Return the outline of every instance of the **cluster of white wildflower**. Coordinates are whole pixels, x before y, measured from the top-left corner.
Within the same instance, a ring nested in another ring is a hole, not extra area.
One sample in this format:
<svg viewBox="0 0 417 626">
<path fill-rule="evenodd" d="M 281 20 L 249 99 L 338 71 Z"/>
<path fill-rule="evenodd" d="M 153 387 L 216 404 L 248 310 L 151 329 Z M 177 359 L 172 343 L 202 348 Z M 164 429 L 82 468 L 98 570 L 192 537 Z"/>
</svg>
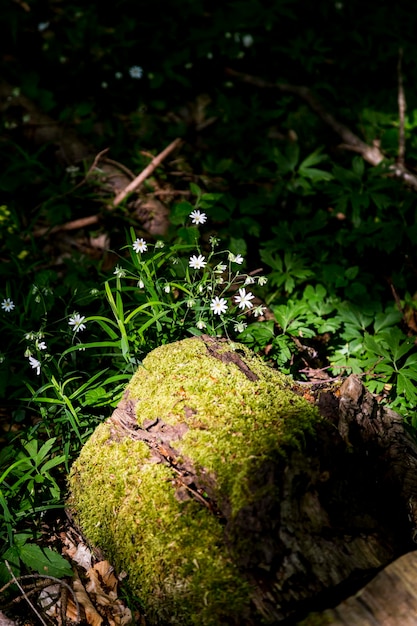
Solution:
<svg viewBox="0 0 417 626">
<path fill-rule="evenodd" d="M 188 260 L 188 267 L 196 272 L 201 271 L 202 275 L 192 274 L 190 280 L 191 285 L 187 283 L 188 295 L 185 301 L 186 307 L 191 310 L 197 305 L 197 319 L 195 323 L 196 329 L 205 330 L 209 321 L 204 318 L 204 297 L 209 304 L 209 309 L 213 316 L 222 316 L 226 314 L 235 314 L 242 315 L 249 312 L 256 318 L 264 314 L 265 307 L 261 305 L 254 306 L 255 295 L 246 289 L 249 285 L 257 284 L 261 286 L 266 284 L 267 278 L 263 276 L 256 277 L 241 273 L 232 267 L 235 265 L 241 265 L 245 262 L 242 254 L 227 251 L 227 263 L 219 262 L 213 266 L 210 262 L 213 256 L 221 253 L 213 251 L 220 242 L 219 238 L 210 235 L 209 239 L 212 249 L 211 253 L 206 256 L 198 250 L 196 254 L 192 254 Z M 195 208 L 189 215 L 192 224 L 199 226 L 205 224 L 207 220 L 207 214 Z M 147 252 L 149 244 L 142 238 L 137 238 L 133 241 L 132 248 L 138 255 Z M 246 322 L 238 319 L 234 321 L 234 331 L 241 334 L 247 326 Z M 234 296 L 227 296 L 227 292 L 240 282 L 242 285 Z M 115 275 L 121 278 L 126 274 L 118 265 L 114 271 Z M 160 287 L 167 293 L 171 293 L 171 284 L 167 282 Z M 181 259 L 173 255 L 169 261 L 174 265 L 180 264 Z M 140 277 L 136 285 L 141 289 L 145 289 L 145 281 Z M 157 241 L 154 248 L 161 248 L 165 246 L 163 242 Z"/>
<path fill-rule="evenodd" d="M 29 359 L 29 363 L 32 368 L 36 370 L 36 374 L 40 376 L 41 368 L 41 361 L 33 356 L 33 352 L 36 352 L 38 356 L 41 351 L 47 351 L 47 346 L 44 340 L 44 335 L 42 331 L 36 332 L 32 331 L 25 334 L 24 338 L 32 344 L 26 348 L 24 356 Z M 46 355 L 47 357 L 50 355 Z"/>
</svg>

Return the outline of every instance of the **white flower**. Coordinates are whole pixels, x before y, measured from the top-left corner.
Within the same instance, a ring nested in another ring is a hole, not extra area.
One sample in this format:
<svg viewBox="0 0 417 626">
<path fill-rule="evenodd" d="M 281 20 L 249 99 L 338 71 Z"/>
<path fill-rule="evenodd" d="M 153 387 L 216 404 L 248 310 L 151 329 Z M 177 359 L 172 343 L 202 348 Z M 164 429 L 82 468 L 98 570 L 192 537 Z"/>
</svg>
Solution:
<svg viewBox="0 0 417 626">
<path fill-rule="evenodd" d="M 256 317 L 258 317 L 263 314 L 263 312 L 266 308 L 266 307 L 259 305 L 253 309 L 253 315 Z"/>
<path fill-rule="evenodd" d="M 135 252 L 138 253 L 142 253 L 147 251 L 147 244 L 143 238 L 137 238 L 133 244 L 132 246 Z"/>
<path fill-rule="evenodd" d="M 189 262 L 189 266 L 194 269 L 203 269 L 206 264 L 205 258 L 202 254 L 198 256 L 194 255 L 190 258 Z"/>
<path fill-rule="evenodd" d="M 265 285 L 267 283 L 268 279 L 267 277 L 263 276 L 259 276 L 258 279 L 258 284 L 261 286 Z"/>
<path fill-rule="evenodd" d="M 251 276 L 247 276 L 244 283 L 245 286 L 251 284 L 255 283 L 255 278 Z"/>
<path fill-rule="evenodd" d="M 72 165 L 69 166 L 65 168 L 67 169 L 65 170 L 68 174 L 73 175 L 77 174 L 80 170 L 80 167 Z"/>
<path fill-rule="evenodd" d="M 242 43 L 244 47 L 251 47 L 254 41 L 252 35 L 248 34 L 244 34 L 242 38 Z"/>
<path fill-rule="evenodd" d="M 31 332 L 25 334 L 25 339 L 29 341 L 32 341 L 36 339 L 35 333 Z"/>
<path fill-rule="evenodd" d="M 193 210 L 195 211 L 192 211 L 189 217 L 192 219 L 192 223 L 197 224 L 203 224 L 206 222 L 207 218 L 206 214 L 202 213 L 198 210 Z"/>
<path fill-rule="evenodd" d="M 37 370 L 36 371 L 37 375 L 41 374 L 40 373 L 41 366 L 40 361 L 31 356 L 29 356 L 29 361 L 32 368 Z"/>
<path fill-rule="evenodd" d="M 168 284 L 167 283 L 164 287 L 164 291 L 167 293 L 169 293 L 171 289 L 170 285 Z"/>
<path fill-rule="evenodd" d="M 206 328 L 206 323 L 202 320 L 201 319 L 197 321 L 196 326 L 199 330 L 204 330 L 202 329 Z"/>
<path fill-rule="evenodd" d="M 233 253 L 229 253 L 229 259 L 230 261 L 238 264 L 242 264 L 244 260 L 242 256 L 240 254 L 234 255 Z"/>
<path fill-rule="evenodd" d="M 190 299 L 186 301 L 186 304 L 188 308 L 192 308 L 195 304 L 195 300 L 194 299 Z"/>
<path fill-rule="evenodd" d="M 226 312 L 228 308 L 227 304 L 227 300 L 224 298 L 219 298 L 217 295 L 211 302 L 210 307 L 214 314 L 220 315 Z"/>
<path fill-rule="evenodd" d="M 137 283 L 137 286 L 141 289 L 143 289 L 145 285 L 144 286 L 144 282 L 141 278 Z"/>
<path fill-rule="evenodd" d="M 74 333 L 75 332 L 83 331 L 86 327 L 86 325 L 82 322 L 85 320 L 85 316 L 81 316 L 81 315 L 77 313 L 73 313 L 75 314 L 69 319 L 68 325 L 73 326 Z"/>
<path fill-rule="evenodd" d="M 224 272 L 227 268 L 228 267 L 224 264 L 219 263 L 214 269 L 215 274 L 216 273 L 220 273 Z"/>
<path fill-rule="evenodd" d="M 126 276 L 126 273 L 124 269 L 118 266 L 117 265 L 114 271 L 114 275 L 116 275 L 118 279 L 123 278 Z"/>
<path fill-rule="evenodd" d="M 136 79 L 140 79 L 143 75 L 143 68 L 139 66 L 136 65 L 129 68 L 129 73 L 131 77 L 132 78 Z"/>
<path fill-rule="evenodd" d="M 165 243 L 161 240 L 157 240 L 155 244 L 155 245 L 156 250 L 158 248 L 163 248 L 165 247 Z"/>
<path fill-rule="evenodd" d="M 234 327 L 235 332 L 240 333 L 241 333 L 246 329 L 247 325 L 245 322 L 237 322 Z"/>
<path fill-rule="evenodd" d="M 242 288 L 240 289 L 239 290 L 239 295 L 236 295 L 235 298 L 236 303 L 238 303 L 239 308 L 243 309 L 248 308 L 252 308 L 253 304 L 251 301 L 254 297 L 254 295 L 250 292 L 246 293 L 246 289 Z"/>
<path fill-rule="evenodd" d="M 43 341 L 36 341 L 36 348 L 40 350 L 46 350 L 47 348 L 46 343 Z"/>
<path fill-rule="evenodd" d="M 95 297 L 99 295 L 99 290 L 96 288 L 94 288 L 90 290 L 90 295 Z"/>
<path fill-rule="evenodd" d="M 6 312 L 10 312 L 15 308 L 15 304 L 13 302 L 10 298 L 5 298 L 7 299 L 4 299 L 1 305 L 1 308 Z"/>
</svg>

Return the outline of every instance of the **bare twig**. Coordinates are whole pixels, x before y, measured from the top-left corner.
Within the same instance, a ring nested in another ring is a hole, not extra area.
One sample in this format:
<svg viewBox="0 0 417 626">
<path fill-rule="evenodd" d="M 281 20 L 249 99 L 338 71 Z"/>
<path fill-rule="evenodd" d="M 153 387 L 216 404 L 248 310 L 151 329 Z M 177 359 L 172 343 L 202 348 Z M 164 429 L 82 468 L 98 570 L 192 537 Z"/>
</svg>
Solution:
<svg viewBox="0 0 417 626">
<path fill-rule="evenodd" d="M 24 590 L 15 576 L 7 560 L 4 561 L 4 562 L 11 576 L 13 581 L 17 586 L 21 592 L 23 597 L 44 626 L 48 626 L 36 608 L 29 599 Z"/>
<path fill-rule="evenodd" d="M 100 218 L 98 214 L 94 215 L 88 216 L 67 222 L 61 225 L 58 225 L 51 228 L 45 227 L 40 228 L 34 231 L 32 234 L 33 237 L 41 237 L 47 234 L 50 234 L 62 231 L 68 231 L 75 230 L 98 223 Z"/>
<path fill-rule="evenodd" d="M 403 83 L 402 64 L 403 51 L 401 47 L 399 50 L 397 70 L 398 74 L 398 99 L 399 121 L 399 137 L 398 156 L 397 161 L 398 165 L 404 168 L 405 166 L 405 119 L 406 103 Z"/>
<path fill-rule="evenodd" d="M 290 93 L 296 95 L 306 101 L 310 107 L 334 132 L 340 136 L 343 142 L 341 147 L 361 154 L 362 158 L 373 166 L 379 165 L 385 158 L 383 153 L 377 145 L 370 146 L 362 140 L 346 126 L 340 122 L 331 114 L 326 110 L 307 87 L 294 85 L 283 83 L 271 83 L 254 76 L 238 72 L 232 69 L 227 68 L 225 73 L 247 83 L 262 88 L 277 89 L 284 93 Z M 404 167 L 404 165 L 399 162 L 388 167 L 387 170 L 389 174 L 401 180 L 415 191 L 417 191 L 417 177 Z"/>
<path fill-rule="evenodd" d="M 80 623 L 80 606 L 74 591 L 67 583 L 60 579 L 49 575 L 31 574 L 20 576 L 16 578 L 13 573 L 8 562 L 5 559 L 5 563 L 12 578 L 10 581 L 0 588 L 0 593 L 6 590 L 11 584 L 16 584 L 22 593 L 24 598 L 28 601 L 31 607 L 41 620 L 44 623 L 39 614 L 33 606 L 27 599 L 27 595 L 23 588 L 18 581 L 30 579 L 39 579 L 42 581 L 48 580 L 49 581 L 53 581 L 66 588 L 72 595 L 76 611 L 76 623 Z"/>
<path fill-rule="evenodd" d="M 136 190 L 143 181 L 159 166 L 166 157 L 182 143 L 182 139 L 177 138 L 162 151 L 162 152 L 152 159 L 151 163 L 122 191 L 115 197 L 113 204 L 116 208 L 126 197 L 126 196 Z"/>
</svg>

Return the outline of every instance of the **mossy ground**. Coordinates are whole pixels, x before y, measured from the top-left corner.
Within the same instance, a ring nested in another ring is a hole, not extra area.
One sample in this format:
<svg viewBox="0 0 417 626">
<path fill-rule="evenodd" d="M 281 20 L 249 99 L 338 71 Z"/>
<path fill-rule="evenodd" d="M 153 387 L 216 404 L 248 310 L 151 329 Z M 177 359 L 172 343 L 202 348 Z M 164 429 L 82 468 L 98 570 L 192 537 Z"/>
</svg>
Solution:
<svg viewBox="0 0 417 626">
<path fill-rule="evenodd" d="M 169 466 L 152 462 L 148 447 L 144 442 L 127 439 L 112 442 L 110 426 L 106 423 L 98 427 L 74 465 L 70 478 L 71 496 L 69 504 L 75 511 L 81 527 L 92 543 L 102 548 L 118 569 L 127 571 L 129 588 L 142 600 L 151 623 L 214 625 L 243 623 L 250 606 L 250 586 L 234 563 L 224 541 L 224 528 L 210 511 L 195 500 L 177 501 L 173 487 L 175 475 Z M 149 354 L 128 385 L 129 397 L 137 400 L 138 423 L 159 418 L 170 424 L 186 423 L 189 431 L 174 444 L 179 453 L 214 477 L 219 502 L 227 497 L 234 515 L 251 499 L 263 497 L 262 489 L 255 494 L 249 485 L 250 477 L 263 462 L 285 453 L 286 448 L 302 447 L 306 431 L 310 432 L 319 418 L 315 408 L 291 391 L 289 381 L 240 346 L 225 343 L 225 350 L 238 349 L 242 360 L 259 378 L 253 382 L 233 363 L 226 363 L 210 355 L 204 342 L 197 339 L 189 339 L 161 347 Z"/>
</svg>

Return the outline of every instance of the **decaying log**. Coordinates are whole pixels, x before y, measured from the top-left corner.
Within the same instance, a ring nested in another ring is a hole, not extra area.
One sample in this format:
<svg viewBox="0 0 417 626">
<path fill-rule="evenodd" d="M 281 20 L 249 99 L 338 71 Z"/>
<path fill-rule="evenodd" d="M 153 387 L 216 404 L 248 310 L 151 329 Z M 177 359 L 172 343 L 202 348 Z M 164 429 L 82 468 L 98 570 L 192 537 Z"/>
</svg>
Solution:
<svg viewBox="0 0 417 626">
<path fill-rule="evenodd" d="M 126 570 L 136 557 L 142 564 L 144 546 L 142 510 L 134 514 L 132 536 L 140 535 L 134 554 L 125 559 L 118 535 L 118 523 L 104 519 L 109 515 L 105 492 L 97 509 L 95 496 L 86 493 L 86 489 L 106 489 L 106 483 L 115 481 L 112 491 L 121 489 L 117 476 L 118 463 L 124 464 L 118 449 L 135 442 L 149 452 L 136 462 L 133 451 L 129 463 L 137 463 L 137 479 L 125 478 L 126 499 L 122 494 L 111 510 L 129 510 L 149 498 L 151 489 L 140 490 L 155 465 L 163 468 L 163 491 L 177 520 L 184 514 L 184 523 L 190 525 L 190 543 L 204 554 L 204 540 L 191 534 L 196 514 L 211 519 L 217 528 L 212 547 L 221 545 L 221 554 L 234 569 L 237 585 L 248 584 L 247 598 L 242 603 L 219 608 L 210 591 L 202 592 L 211 611 L 205 613 L 203 596 L 189 600 L 194 610 L 201 610 L 199 624 L 238 624 L 242 625 L 294 623 L 312 612 L 333 606 L 359 590 L 385 566 L 415 548 L 417 471 L 417 447 L 398 414 L 381 406 L 354 375 L 338 385 L 312 387 L 307 395 L 288 379 L 282 388 L 284 413 L 273 399 L 272 371 L 244 349 L 204 336 L 160 347 L 148 356 L 112 417 L 99 429 L 84 449 L 72 472 L 69 507 L 93 543 L 106 538 L 106 547 L 118 566 Z M 185 608 L 182 615 L 176 589 L 186 607 L 190 583 L 178 570 L 164 573 L 173 579 L 167 584 L 158 581 L 149 596 L 149 624 L 195 624 Z M 232 465 L 246 447 L 247 459 L 236 467 L 237 483 L 228 478 L 233 493 L 228 493 L 215 471 L 201 465 L 201 454 L 186 445 L 187 439 L 205 440 L 211 455 L 221 454 L 219 462 Z M 183 557 L 181 542 L 161 522 L 160 535 L 166 543 L 163 553 L 179 549 L 178 560 Z M 281 433 L 287 421 L 303 420 L 303 413 L 310 415 L 301 434 Z M 239 394 L 245 424 L 240 416 L 228 412 L 227 402 Z M 230 447 L 222 441 L 217 420 L 230 425 Z M 233 495 L 243 482 L 245 498 L 237 506 Z M 202 409 L 198 393 L 211 398 L 208 408 Z M 256 406 L 263 407 L 269 401 L 271 414 L 259 415 Z M 219 594 L 234 591 L 233 577 L 224 591 L 219 581 Z M 199 556 L 190 557 L 190 569 L 198 568 Z M 282 377 L 276 372 L 276 388 L 283 386 Z M 173 399 L 161 401 L 167 388 Z M 133 592 L 141 595 L 141 584 L 135 583 Z M 230 391 L 221 380 L 230 376 Z M 276 445 L 269 439 L 276 429 Z M 97 519 L 102 516 L 101 527 L 97 531 Z M 311 418 L 312 397 L 316 408 Z M 253 401 L 253 409 L 245 409 Z"/>
</svg>

